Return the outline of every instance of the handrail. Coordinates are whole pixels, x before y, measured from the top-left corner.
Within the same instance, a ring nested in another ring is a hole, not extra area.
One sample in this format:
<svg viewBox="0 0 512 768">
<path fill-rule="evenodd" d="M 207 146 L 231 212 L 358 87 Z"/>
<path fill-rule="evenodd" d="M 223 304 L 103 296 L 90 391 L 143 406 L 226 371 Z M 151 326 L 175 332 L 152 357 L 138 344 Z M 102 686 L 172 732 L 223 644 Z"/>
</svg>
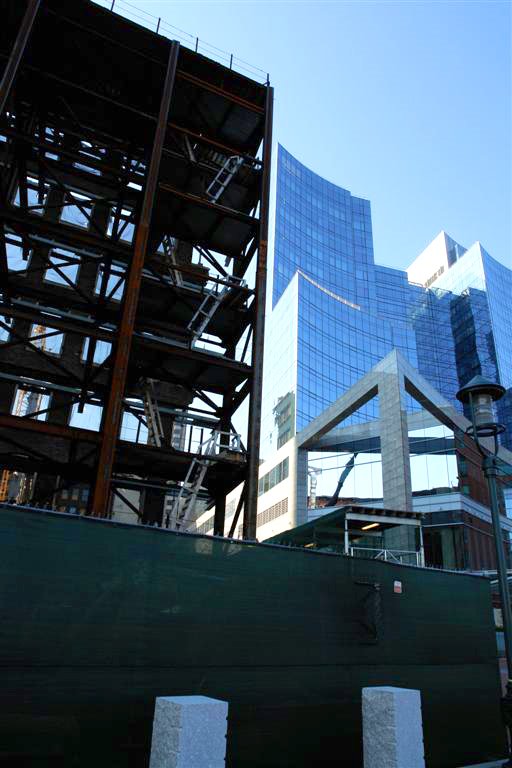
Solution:
<svg viewBox="0 0 512 768">
<path fill-rule="evenodd" d="M 403 560 L 405 557 L 410 558 L 412 555 L 415 559 L 417 565 L 421 565 L 421 553 L 417 550 L 400 550 L 364 547 L 357 547 L 349 546 L 349 554 L 353 557 L 355 552 L 370 553 L 378 553 L 374 555 L 370 555 L 371 558 L 403 564 Z"/>
<path fill-rule="evenodd" d="M 269 85 L 269 74 L 263 70 L 230 53 L 211 44 L 171 24 L 135 5 L 125 0 L 92 0 L 97 4 L 111 11 L 119 14 L 165 37 L 175 40 L 179 40 L 183 45 L 196 52 L 201 53 L 238 72 L 259 82 Z"/>
</svg>

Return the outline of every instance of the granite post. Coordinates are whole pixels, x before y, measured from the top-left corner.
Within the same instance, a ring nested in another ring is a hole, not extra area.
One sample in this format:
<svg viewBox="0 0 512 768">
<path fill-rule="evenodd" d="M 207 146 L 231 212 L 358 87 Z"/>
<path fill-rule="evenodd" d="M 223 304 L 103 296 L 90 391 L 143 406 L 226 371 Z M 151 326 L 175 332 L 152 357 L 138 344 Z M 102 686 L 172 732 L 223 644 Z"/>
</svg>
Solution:
<svg viewBox="0 0 512 768">
<path fill-rule="evenodd" d="M 228 703 L 223 701 L 202 696 L 178 696 L 174 697 L 160 697 L 156 699 L 151 748 L 150 768 L 224 768 L 225 764 Z"/>
<path fill-rule="evenodd" d="M 416 690 L 391 687 L 369 687 L 362 690 L 364 768 L 425 768 L 420 692 Z"/>
</svg>

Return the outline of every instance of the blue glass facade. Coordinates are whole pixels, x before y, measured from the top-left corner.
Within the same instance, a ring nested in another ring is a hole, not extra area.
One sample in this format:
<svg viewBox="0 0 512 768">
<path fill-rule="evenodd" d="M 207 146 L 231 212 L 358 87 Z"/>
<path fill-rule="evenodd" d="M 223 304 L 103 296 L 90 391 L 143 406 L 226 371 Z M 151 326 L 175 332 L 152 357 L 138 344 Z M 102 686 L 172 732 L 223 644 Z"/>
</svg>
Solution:
<svg viewBox="0 0 512 768">
<path fill-rule="evenodd" d="M 278 160 L 272 306 L 266 350 L 262 437 L 262 454 L 282 445 L 364 375 L 393 348 L 397 348 L 430 383 L 458 408 L 454 393 L 477 372 L 512 388 L 512 274 L 476 244 L 467 250 L 443 233 L 434 241 L 435 249 L 427 254 L 413 274 L 422 274 L 420 285 L 413 282 L 408 272 L 374 264 L 370 203 L 317 176 L 279 146 Z M 512 444 L 512 389 L 508 391 L 497 414 L 507 427 L 507 445 Z M 374 418 L 376 403 L 369 403 L 353 420 Z"/>
<path fill-rule="evenodd" d="M 318 288 L 307 279 L 301 276 L 298 283 L 298 340 L 297 359 L 298 363 L 297 378 L 297 430 L 301 429 L 358 380 L 396 346 L 393 326 L 375 315 L 349 305 Z M 375 417 L 372 403 L 359 411 L 359 420 Z"/>
<path fill-rule="evenodd" d="M 298 269 L 328 289 L 361 306 L 368 307 L 375 301 L 375 285 L 373 269 L 373 248 L 370 205 L 369 201 L 354 197 L 347 191 L 323 179 L 305 167 L 280 146 L 278 158 L 273 296 L 273 307 Z"/>
<path fill-rule="evenodd" d="M 479 243 L 475 243 L 445 272 L 437 279 L 435 285 L 451 292 L 451 328 L 455 344 L 458 381 L 460 387 L 474 376 L 479 374 L 502 384 L 508 390 L 497 406 L 497 416 L 507 429 L 501 440 L 507 448 L 512 449 L 512 271 L 492 258 Z"/>
<path fill-rule="evenodd" d="M 414 332 L 417 354 L 417 370 L 445 397 L 459 408 L 459 404 L 455 399 L 455 394 L 459 388 L 457 372 L 457 358 L 454 338 L 451 331 L 453 295 L 448 291 L 437 288 L 425 289 L 417 285 L 409 284 L 410 297 L 409 310 L 409 319 Z"/>
</svg>

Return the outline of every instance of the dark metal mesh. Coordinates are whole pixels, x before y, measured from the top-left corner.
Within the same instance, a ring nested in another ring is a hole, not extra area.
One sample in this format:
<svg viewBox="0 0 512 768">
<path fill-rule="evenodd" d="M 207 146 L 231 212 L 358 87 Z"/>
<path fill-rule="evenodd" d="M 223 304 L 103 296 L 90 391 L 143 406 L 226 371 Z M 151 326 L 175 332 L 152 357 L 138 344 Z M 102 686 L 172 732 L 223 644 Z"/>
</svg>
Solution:
<svg viewBox="0 0 512 768">
<path fill-rule="evenodd" d="M 372 685 L 395 685 L 422 690 L 427 766 L 444 768 L 493 760 L 504 753 L 504 737 L 500 719 L 498 669 L 488 581 L 484 579 L 267 545 L 254 545 L 49 513 L 0 508 L 0 607 L 1 611 L 0 764 L 12 766 L 148 766 L 154 699 L 162 695 L 204 694 L 230 702 L 227 766 L 234 768 L 342 765 L 346 768 L 361 768 L 361 688 Z M 394 593 L 394 580 L 402 581 L 402 594 Z"/>
</svg>

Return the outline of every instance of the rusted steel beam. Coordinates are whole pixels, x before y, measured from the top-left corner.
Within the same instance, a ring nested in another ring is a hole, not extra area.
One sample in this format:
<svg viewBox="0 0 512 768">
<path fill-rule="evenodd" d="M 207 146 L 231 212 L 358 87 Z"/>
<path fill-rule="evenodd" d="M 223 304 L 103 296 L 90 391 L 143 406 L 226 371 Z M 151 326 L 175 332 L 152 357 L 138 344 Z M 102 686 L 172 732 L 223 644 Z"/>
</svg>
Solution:
<svg viewBox="0 0 512 768">
<path fill-rule="evenodd" d="M 5 330 L 16 339 L 27 347 L 41 359 L 42 359 L 54 368 L 62 372 L 69 382 L 73 380 L 81 386 L 81 379 L 77 376 L 58 361 L 55 358 L 50 352 L 47 352 L 35 345 L 30 337 L 26 337 L 19 333 L 13 328 L 9 326 L 0 319 L 0 327 Z M 1 345 L 6 349 L 7 345 Z"/>
<path fill-rule="evenodd" d="M 103 517 L 108 513 L 111 479 L 115 452 L 122 412 L 122 405 L 135 320 L 143 269 L 146 256 L 152 212 L 158 185 L 158 178 L 176 72 L 179 50 L 179 42 L 171 42 L 169 58 L 159 115 L 144 194 L 142 209 L 136 232 L 133 256 L 129 269 L 113 366 L 112 383 L 103 423 L 103 435 L 94 490 L 92 505 L 92 516 Z"/>
<path fill-rule="evenodd" d="M 153 122 L 158 121 L 156 116 L 133 107 L 106 96 L 98 90 L 95 91 L 58 76 L 41 70 L 31 65 L 26 66 L 27 71 L 33 72 L 36 77 L 57 83 L 71 88 L 75 90 L 93 97 L 95 99 L 111 104 L 116 107 Z"/>
<path fill-rule="evenodd" d="M 97 251 L 101 254 L 105 252 L 118 255 L 120 260 L 129 261 L 131 253 L 131 246 L 113 242 L 107 237 L 101 237 L 62 221 L 55 222 L 45 218 L 35 216 L 29 213 L 25 214 L 11 208 L 3 212 L 3 218 L 7 226 L 11 228 L 15 234 L 24 235 L 27 231 L 31 231 L 31 237 L 47 238 L 52 241 L 52 247 L 64 247 L 75 251 L 80 247 Z"/>
<path fill-rule="evenodd" d="M 92 26 L 85 26 L 63 14 L 48 8 L 45 12 L 59 17 L 71 25 L 83 30 L 89 34 L 94 36 L 126 51 L 131 55 L 135 55 L 160 66 L 165 66 L 164 62 L 159 59 L 149 55 L 145 52 L 139 49 L 129 46 L 112 36 L 101 33 Z M 264 108 L 249 101 L 233 93 L 222 88 L 183 71 L 179 70 L 176 74 L 179 78 L 190 80 L 204 89 L 221 95 L 225 98 L 236 102 L 250 110 L 264 114 Z M 151 34 L 154 38 L 158 39 L 158 32 L 155 33 L 150 30 L 140 28 L 139 31 Z M 245 76 L 237 72 L 234 72 L 237 78 L 247 80 Z M 100 7 L 97 11 L 101 13 L 103 11 Z"/>
<path fill-rule="evenodd" d="M 261 428 L 261 408 L 266 296 L 268 233 L 271 159 L 273 103 L 273 89 L 268 85 L 267 92 L 263 154 L 263 167 L 261 189 L 260 224 L 255 289 L 255 310 L 252 346 L 252 365 L 253 373 L 249 409 L 248 440 L 248 461 L 243 526 L 243 539 L 256 539 L 258 488 L 259 449 Z"/>
<path fill-rule="evenodd" d="M 259 223 L 258 219 L 249 215 L 218 203 L 215 203 L 188 192 L 184 192 L 164 183 L 159 185 L 160 189 L 189 202 L 196 204 L 214 211 L 225 216 L 233 218 L 252 227 L 256 228 Z"/>
<path fill-rule="evenodd" d="M 3 114 L 10 92 L 35 21 L 41 0 L 29 0 L 19 31 L 0 82 L 0 114 Z"/>
<path fill-rule="evenodd" d="M 127 52 L 132 56 L 134 55 L 165 68 L 165 61 L 150 56 L 146 53 L 138 48 L 126 45 L 114 37 L 101 33 L 92 26 L 86 26 L 72 19 L 60 12 L 52 9 L 45 9 L 48 14 L 59 18 L 69 24 L 101 40 L 118 47 Z M 139 32 L 145 32 L 151 35 L 156 35 L 150 30 L 145 28 L 139 27 Z M 95 13 L 100 13 L 107 10 L 98 5 L 95 9 Z M 128 20 L 119 14 L 117 19 L 125 23 Z M 110 12 L 113 12 L 111 7 Z"/>
<path fill-rule="evenodd" d="M 104 331 L 89 323 L 83 323 L 78 320 L 63 318 L 53 315 L 49 317 L 42 316 L 41 312 L 36 308 L 30 309 L 22 305 L 19 309 L 15 305 L 7 306 L 2 306 L 2 315 L 15 318 L 29 321 L 35 324 L 41 324 L 42 319 L 48 320 L 51 327 L 55 328 L 59 330 L 86 336 L 90 336 L 98 340 L 113 341 L 113 336 L 110 332 Z M 19 343 L 26 344 L 28 340 L 27 338 L 21 338 Z M 0 349 L 6 349 L 5 343 Z"/>
<path fill-rule="evenodd" d="M 82 178 L 90 178 L 90 174 L 83 173 L 72 164 L 76 162 L 83 162 L 84 158 L 79 149 L 64 146 L 60 143 L 56 144 L 41 138 L 36 138 L 33 134 L 21 132 L 7 126 L 2 128 L 2 133 L 9 137 L 28 144 L 32 147 L 50 152 L 58 153 L 61 158 L 69 160 L 69 170 Z M 99 133 L 90 128 L 85 128 L 79 133 L 67 124 L 62 117 L 58 124 L 58 129 L 66 131 L 66 136 L 98 143 L 103 148 L 126 154 L 133 151 L 132 147 L 126 145 L 120 140 L 103 133 Z M 110 184 L 105 179 L 109 177 L 119 179 L 119 169 L 105 161 L 97 159 L 89 155 L 86 159 L 87 165 L 100 171 L 102 175 L 102 179 L 94 179 L 98 184 L 99 180 L 104 184 Z M 136 181 L 138 177 L 133 170 L 127 169 L 128 181 Z M 57 128 L 54 117 L 47 127 L 52 128 Z M 113 190 L 117 189 L 117 184 L 111 184 Z M 60 161 L 57 167 L 62 168 L 64 164 Z M 34 166 L 38 165 L 34 161 Z"/>
<path fill-rule="evenodd" d="M 249 154 L 247 154 L 234 147 L 218 141 L 210 137 L 204 133 L 198 133 L 175 123 L 170 122 L 168 127 L 182 134 L 193 137 L 195 139 L 200 143 L 215 147 L 221 151 L 228 155 L 237 155 L 243 157 L 244 159 L 258 167 L 261 165 L 261 161 Z"/>
<path fill-rule="evenodd" d="M 218 95 L 249 110 L 257 113 L 263 115 L 265 114 L 265 108 L 244 99 L 231 92 L 207 82 L 195 76 L 181 70 L 177 72 L 177 77 L 181 79 L 192 83 L 205 90 L 209 91 Z"/>
<path fill-rule="evenodd" d="M 0 284 L 5 303 L 10 302 L 10 294 L 9 275 L 7 253 L 5 234 L 5 229 L 3 221 L 0 221 Z"/>
<path fill-rule="evenodd" d="M 235 360 L 205 351 L 191 349 L 179 346 L 171 346 L 162 340 L 145 336 L 136 336 L 134 337 L 143 344 L 145 348 L 152 348 L 156 350 L 160 350 L 170 357 L 176 357 L 195 362 L 203 368 L 217 367 L 232 370 L 236 373 L 240 373 L 244 377 L 251 377 L 251 369 L 248 365 Z M 176 383 L 182 383 L 181 379 L 177 378 Z"/>
<path fill-rule="evenodd" d="M 18 431 L 28 431 L 40 434 L 45 435 L 63 438 L 69 440 L 81 441 L 91 443 L 99 443 L 101 438 L 100 434 L 93 431 L 80 428 L 64 426 L 34 419 L 26 419 L 22 417 L 6 414 L 0 414 L 0 427 Z"/>
</svg>

